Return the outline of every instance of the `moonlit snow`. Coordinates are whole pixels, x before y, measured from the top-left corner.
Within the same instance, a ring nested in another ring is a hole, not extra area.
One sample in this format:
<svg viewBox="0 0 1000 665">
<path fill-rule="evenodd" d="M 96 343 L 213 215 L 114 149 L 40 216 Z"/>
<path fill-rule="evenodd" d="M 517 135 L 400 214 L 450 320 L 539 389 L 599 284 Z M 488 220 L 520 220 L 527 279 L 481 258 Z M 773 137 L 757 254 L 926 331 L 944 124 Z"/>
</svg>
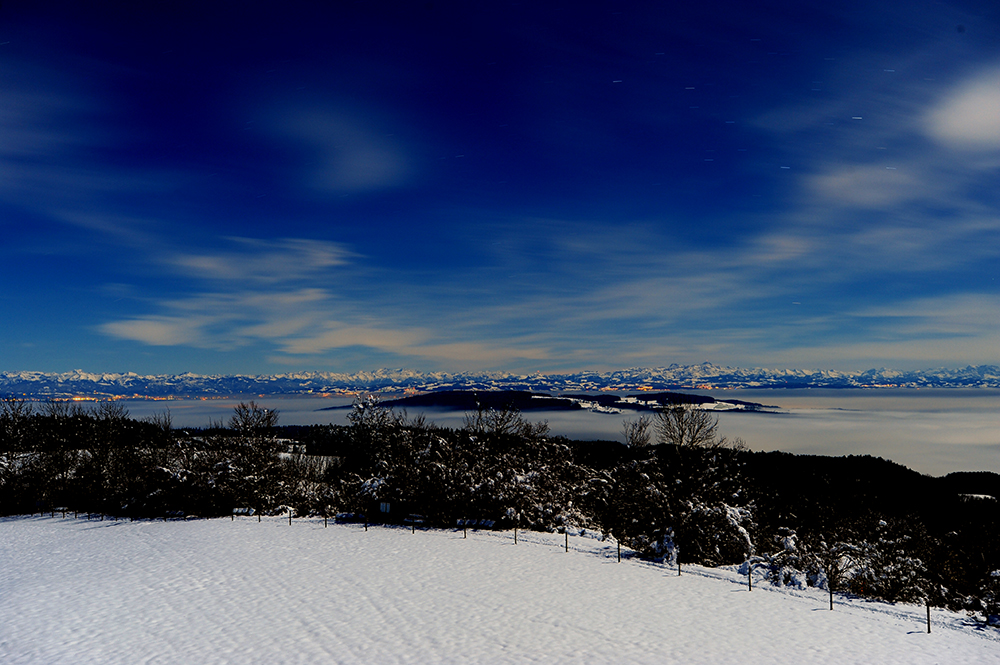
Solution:
<svg viewBox="0 0 1000 665">
<path fill-rule="evenodd" d="M 760 579 L 751 593 L 736 571 L 687 567 L 679 578 L 675 569 L 629 557 L 617 564 L 614 545 L 585 535 L 570 535 L 568 553 L 561 534 L 520 533 L 516 546 L 511 533 L 428 530 L 324 524 L 319 519 L 239 518 L 161 522 L 90 521 L 57 515 L 0 519 L 0 662 L 7 664 L 100 663 L 104 664 L 319 663 L 903 663 L 995 663 L 1000 661 L 1000 636 L 995 629 L 981 628 L 964 615 L 933 609 L 933 633 L 926 634 L 924 607 L 838 599 L 836 611 L 829 611 L 825 592 L 777 590 Z"/>
</svg>

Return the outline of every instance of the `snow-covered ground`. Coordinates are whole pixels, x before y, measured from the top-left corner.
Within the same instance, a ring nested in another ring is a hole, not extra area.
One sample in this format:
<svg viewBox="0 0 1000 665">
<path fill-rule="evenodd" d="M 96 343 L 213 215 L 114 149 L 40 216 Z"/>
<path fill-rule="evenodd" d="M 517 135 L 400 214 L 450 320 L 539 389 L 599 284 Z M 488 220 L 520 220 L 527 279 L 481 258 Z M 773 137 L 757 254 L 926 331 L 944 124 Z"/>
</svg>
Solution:
<svg viewBox="0 0 1000 665">
<path fill-rule="evenodd" d="M 317 519 L 242 518 L 162 522 L 92 521 L 55 516 L 0 519 L 0 664 L 321 663 L 881 663 L 1000 663 L 1000 633 L 976 627 L 966 616 L 933 609 L 933 633 L 926 634 L 924 608 L 840 599 L 831 613 L 823 591 L 780 591 L 761 582 L 751 593 L 736 572 L 686 566 L 680 578 L 674 569 L 630 558 L 618 564 L 613 544 L 572 535 L 565 553 L 563 536 L 521 532 L 515 546 L 512 533 L 427 531 L 329 524 Z"/>
</svg>

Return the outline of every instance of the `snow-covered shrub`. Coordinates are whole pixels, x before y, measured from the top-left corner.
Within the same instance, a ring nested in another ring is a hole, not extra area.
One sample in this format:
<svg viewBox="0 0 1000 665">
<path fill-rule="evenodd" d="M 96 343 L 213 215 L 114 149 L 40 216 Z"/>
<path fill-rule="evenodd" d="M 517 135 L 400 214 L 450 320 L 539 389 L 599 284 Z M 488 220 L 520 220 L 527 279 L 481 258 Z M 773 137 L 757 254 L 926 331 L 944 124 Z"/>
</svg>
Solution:
<svg viewBox="0 0 1000 665">
<path fill-rule="evenodd" d="M 674 533 L 672 529 L 667 529 L 666 533 L 648 544 L 648 549 L 656 559 L 660 560 L 669 565 L 676 565 L 679 557 L 679 547 L 674 538 Z"/>
<path fill-rule="evenodd" d="M 773 552 L 765 553 L 753 558 L 751 562 L 755 569 L 763 569 L 769 582 L 776 586 L 788 586 L 796 588 L 803 588 L 809 585 L 808 564 L 799 546 L 799 539 L 795 531 L 786 527 L 780 527 L 773 539 L 776 546 Z"/>
<path fill-rule="evenodd" d="M 731 506 L 724 503 L 711 505 L 703 504 L 690 504 L 685 511 L 679 525 L 678 536 L 684 548 L 684 560 L 711 566 L 740 563 L 744 561 L 752 554 L 754 549 L 750 531 L 753 527 L 752 511 L 748 508 Z"/>
<path fill-rule="evenodd" d="M 853 546 L 852 557 L 855 568 L 851 577 L 850 590 L 858 594 L 893 602 L 915 602 L 926 598 L 928 589 L 928 575 L 925 563 L 911 552 L 915 545 L 912 534 L 908 533 L 905 524 L 897 521 L 891 523 L 880 520 L 873 538 L 863 540 Z"/>
<path fill-rule="evenodd" d="M 797 546 L 800 551 L 800 561 L 806 576 L 807 585 L 831 591 L 839 591 L 844 589 L 854 565 L 852 557 L 855 547 L 840 539 L 814 534 L 798 541 Z"/>
<path fill-rule="evenodd" d="M 986 578 L 981 586 L 979 600 L 980 606 L 980 610 L 987 624 L 993 626 L 1000 626 L 1000 570 L 993 570 Z"/>
</svg>

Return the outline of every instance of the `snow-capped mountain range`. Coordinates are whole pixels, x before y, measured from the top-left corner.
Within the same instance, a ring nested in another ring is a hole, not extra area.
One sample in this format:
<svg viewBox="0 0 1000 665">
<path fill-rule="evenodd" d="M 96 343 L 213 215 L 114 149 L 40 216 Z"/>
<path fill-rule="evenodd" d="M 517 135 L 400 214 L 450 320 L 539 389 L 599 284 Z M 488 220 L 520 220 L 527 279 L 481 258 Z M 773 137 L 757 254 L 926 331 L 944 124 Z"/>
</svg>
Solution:
<svg viewBox="0 0 1000 665">
<path fill-rule="evenodd" d="M 990 365 L 910 371 L 879 369 L 857 371 L 745 368 L 723 367 L 708 363 L 697 365 L 672 365 L 660 368 L 635 368 L 606 372 L 550 373 L 518 374 L 503 372 L 427 373 L 403 369 L 384 369 L 359 373 L 303 372 L 269 375 L 202 375 L 190 373 L 171 375 L 141 375 L 134 373 L 91 373 L 78 370 L 62 373 L 50 373 L 30 371 L 0 372 L 0 395 L 36 397 L 99 396 L 143 397 L 237 395 L 288 395 L 369 391 L 400 392 L 407 389 L 421 391 L 458 390 L 518 390 L 565 392 L 749 388 L 878 388 L 982 387 L 1000 388 L 1000 366 Z"/>
</svg>

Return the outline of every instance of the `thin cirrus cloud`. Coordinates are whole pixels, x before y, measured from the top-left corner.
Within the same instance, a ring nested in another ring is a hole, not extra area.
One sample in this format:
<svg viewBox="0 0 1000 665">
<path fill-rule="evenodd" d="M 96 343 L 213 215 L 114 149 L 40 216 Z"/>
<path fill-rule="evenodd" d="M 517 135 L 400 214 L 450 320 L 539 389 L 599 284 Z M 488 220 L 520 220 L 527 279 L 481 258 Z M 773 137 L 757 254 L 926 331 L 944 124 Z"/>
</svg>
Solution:
<svg viewBox="0 0 1000 665">
<path fill-rule="evenodd" d="M 552 349 L 571 345 L 559 327 L 570 326 L 583 333 L 578 321 L 601 303 L 586 304 L 586 291 L 582 292 L 577 308 L 544 288 L 491 302 L 479 302 L 476 296 L 488 275 L 471 275 L 466 287 L 457 291 L 447 287 L 410 289 L 405 308 L 399 305 L 400 286 L 409 276 L 352 264 L 359 258 L 339 244 L 292 238 L 272 243 L 243 238 L 229 240 L 236 248 L 226 253 L 169 254 L 162 263 L 197 285 L 192 295 L 152 301 L 152 313 L 106 322 L 98 328 L 103 334 L 154 346 L 194 347 L 230 351 L 260 344 L 271 352 L 271 361 L 286 364 L 308 360 L 323 362 L 339 350 L 360 347 L 401 359 L 472 367 L 493 366 L 508 360 L 517 363 L 551 359 Z M 361 287 L 343 281 L 344 270 L 371 273 Z M 533 310 L 550 314 L 534 326 L 524 320 Z"/>
<path fill-rule="evenodd" d="M 926 180 L 918 175 L 895 167 L 888 167 L 881 165 L 852 165 L 831 168 L 823 173 L 810 178 L 807 187 L 817 195 L 827 200 L 836 201 L 838 205 L 875 209 L 881 209 L 933 196 L 936 186 L 928 188 Z"/>
<path fill-rule="evenodd" d="M 246 292 L 235 294 L 206 294 L 188 299 L 159 303 L 161 309 L 170 312 L 105 323 L 100 327 L 103 334 L 156 346 L 189 346 L 227 351 L 262 343 L 272 350 L 272 361 L 281 364 L 301 363 L 304 359 L 320 360 L 342 349 L 360 347 L 402 358 L 430 360 L 472 366 L 498 363 L 505 359 L 545 359 L 549 355 L 544 348 L 455 339 L 455 331 L 446 333 L 447 323 L 435 329 L 400 323 L 393 327 L 394 319 L 369 312 L 358 312 L 356 303 L 343 305 L 332 294 L 316 289 L 291 292 Z"/>
<path fill-rule="evenodd" d="M 103 333 L 113 337 L 159 346 L 188 346 L 229 351 L 265 340 L 280 339 L 285 336 L 299 333 L 315 323 L 322 310 L 322 305 L 330 300 L 329 292 L 314 288 L 295 290 L 233 290 L 222 292 L 205 292 L 186 297 L 155 301 L 152 306 L 157 312 L 103 323 L 98 328 Z"/>
<path fill-rule="evenodd" d="M 155 312 L 100 324 L 99 330 L 106 335 L 158 346 L 185 346 L 230 350 L 265 341 L 280 340 L 315 325 L 330 316 L 336 300 L 327 289 L 315 285 L 335 278 L 332 272 L 349 264 L 354 255 L 341 244 L 326 241 L 292 238 L 265 241 L 251 238 L 228 238 L 230 251 L 212 253 L 175 251 L 152 255 L 153 263 L 186 280 L 190 294 L 152 300 L 146 304 Z"/>
<path fill-rule="evenodd" d="M 61 155 L 69 153 L 83 154 L 100 145 L 108 138 L 108 132 L 101 128 L 99 120 L 109 111 L 97 98 L 65 74 L 24 60 L 11 58 L 0 61 L 0 77 L 5 82 L 0 94 L 3 104 L 3 111 L 0 115 L 0 160 L 9 163 L 15 159 L 23 166 L 51 164 L 53 155 Z"/>
<path fill-rule="evenodd" d="M 315 192 L 333 194 L 365 193 L 405 185 L 413 175 L 409 159 L 399 141 L 383 128 L 379 128 L 371 119 L 363 119 L 361 113 L 351 113 L 330 109 L 313 108 L 283 111 L 275 114 L 279 119 L 273 123 L 274 133 L 279 139 L 291 141 L 306 153 L 305 170 L 301 180 Z"/>
<path fill-rule="evenodd" d="M 925 367 L 939 365 L 950 366 L 967 364 L 970 357 L 990 357 L 1000 345 L 1000 333 L 997 329 L 995 312 L 1000 311 L 1000 298 L 990 293 L 971 293 L 958 296 L 916 298 L 882 306 L 878 305 L 844 313 L 855 333 L 841 333 L 817 345 L 814 340 L 804 340 L 795 347 L 781 350 L 785 356 L 803 362 L 810 358 L 816 363 L 836 364 L 836 358 L 849 357 L 877 366 L 886 358 L 893 358 L 902 363 Z"/>
<path fill-rule="evenodd" d="M 273 241 L 245 238 L 228 238 L 240 250 L 227 253 L 175 253 L 164 258 L 165 262 L 176 271 L 192 278 L 241 282 L 259 282 L 272 283 L 287 282 L 315 276 L 330 268 L 347 265 L 354 254 L 341 244 L 326 241 L 295 238 L 278 239 Z"/>
<path fill-rule="evenodd" d="M 115 338 L 140 342 L 153 346 L 175 346 L 182 345 L 203 346 L 205 342 L 205 335 L 202 329 L 206 322 L 189 317 L 155 315 L 139 318 L 108 322 L 98 328 L 105 334 Z"/>
<path fill-rule="evenodd" d="M 359 326 L 346 326 L 342 327 L 332 327 L 317 334 L 286 339 L 280 344 L 283 352 L 294 355 L 308 355 L 321 354 L 341 348 L 356 346 L 364 346 L 390 352 L 399 353 L 418 348 L 432 336 L 427 331 L 411 329 L 403 330 L 394 330 L 383 328 Z"/>
<path fill-rule="evenodd" d="M 48 220 L 88 232 L 95 232 L 103 241 L 134 247 L 144 247 L 160 241 L 150 230 L 158 225 L 151 216 L 123 210 L 117 201 L 123 197 L 138 199 L 171 195 L 191 174 L 174 169 L 144 167 L 137 170 L 109 159 L 108 154 L 136 140 L 136 136 L 115 125 L 121 109 L 106 97 L 86 85 L 90 78 L 74 78 L 52 68 L 17 59 L 0 61 L 0 78 L 4 81 L 0 97 L 0 201 L 36 220 Z M 106 66 L 91 61 L 93 71 L 106 72 Z M 48 250 L 55 244 L 50 237 Z"/>
<path fill-rule="evenodd" d="M 842 100 L 784 112 L 816 121 L 797 125 L 804 139 L 788 144 L 803 172 L 799 177 L 799 198 L 770 233 L 806 241 L 838 238 L 838 242 L 814 242 L 818 250 L 800 258 L 821 266 L 835 260 L 855 275 L 859 263 L 867 263 L 869 271 L 961 270 L 971 262 L 996 256 L 995 246 L 983 239 L 995 234 L 995 198 L 990 184 L 1000 164 L 994 153 L 1000 143 L 1000 72 L 990 64 L 950 87 L 914 85 L 915 70 L 909 76 L 871 77 L 866 89 L 863 76 L 854 97 L 869 89 L 873 92 L 867 106 L 858 102 L 854 108 L 868 108 L 868 112 L 853 116 Z M 782 116 L 780 109 L 761 118 L 758 126 L 783 135 L 792 130 L 775 122 Z M 814 133 L 824 138 L 822 150 L 802 151 L 798 146 Z M 832 117 L 825 128 L 819 120 Z"/>
<path fill-rule="evenodd" d="M 329 13 L 331 38 L 303 45 L 266 25 L 278 48 L 191 29 L 189 57 L 105 47 L 83 49 L 44 42 L 37 52 L 0 50 L 0 205 L 23 221 L 4 252 L 46 301 L 75 312 L 75 333 L 98 330 L 95 348 L 116 339 L 115 352 L 165 368 L 198 348 L 217 350 L 220 365 L 258 371 L 269 364 L 348 369 L 380 362 L 429 368 L 570 369 L 709 360 L 734 364 L 817 362 L 821 356 L 843 366 L 884 351 L 884 360 L 950 357 L 952 344 L 988 362 L 994 336 L 976 311 L 997 311 L 988 295 L 1000 248 L 995 181 L 1000 165 L 1000 69 L 977 24 L 946 6 L 931 3 L 889 38 L 866 17 L 805 8 L 803 23 L 774 28 L 767 12 L 754 19 L 764 41 L 748 39 L 745 25 L 709 27 L 727 46 L 688 60 L 693 46 L 632 10 L 613 18 L 545 12 L 525 52 L 522 17 L 500 9 L 481 25 L 482 39 L 458 41 L 429 14 L 413 27 L 385 38 L 382 21 L 365 11 Z M 66 318 L 23 297 L 22 318 Z M 596 53 L 589 29 L 618 21 Z M 828 28 L 829 12 L 843 28 Z"/>
<path fill-rule="evenodd" d="M 968 293 L 960 296 L 917 298 L 886 305 L 869 307 L 853 313 L 857 318 L 874 320 L 886 326 L 887 330 L 893 330 L 897 336 L 951 337 L 979 338 L 985 336 L 995 341 L 1000 338 L 996 323 L 996 313 L 1000 311 L 1000 296 L 988 293 Z"/>
<path fill-rule="evenodd" d="M 166 262 L 174 271 L 199 281 L 210 288 L 190 296 L 153 302 L 156 313 L 103 323 L 99 329 L 103 334 L 154 346 L 185 346 L 229 351 L 262 343 L 273 350 L 272 361 L 282 364 L 301 362 L 303 357 L 319 359 L 340 349 L 359 347 L 404 358 L 467 363 L 499 362 L 503 358 L 541 358 L 546 354 L 543 349 L 475 342 L 461 339 L 461 332 L 444 332 L 450 326 L 445 312 L 437 329 L 401 321 L 405 313 L 390 314 L 397 307 L 387 298 L 373 294 L 371 298 L 349 297 L 318 287 L 290 288 L 297 281 L 310 284 L 337 279 L 330 271 L 347 265 L 351 253 L 334 243 L 296 239 L 270 243 L 243 238 L 233 240 L 243 251 L 224 254 L 171 255 Z M 228 285 L 225 290 L 211 290 L 212 285 Z"/>
</svg>

